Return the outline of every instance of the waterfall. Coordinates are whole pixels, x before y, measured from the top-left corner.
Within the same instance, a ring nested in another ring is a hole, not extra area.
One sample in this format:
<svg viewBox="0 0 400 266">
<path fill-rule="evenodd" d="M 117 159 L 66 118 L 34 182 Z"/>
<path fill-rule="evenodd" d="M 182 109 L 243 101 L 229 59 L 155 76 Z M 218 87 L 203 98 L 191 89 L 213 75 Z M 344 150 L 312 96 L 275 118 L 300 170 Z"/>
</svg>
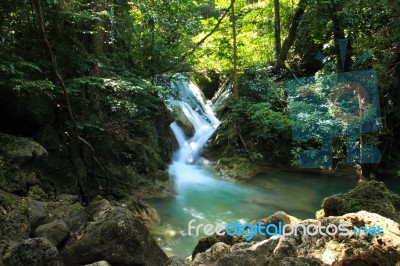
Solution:
<svg viewBox="0 0 400 266">
<path fill-rule="evenodd" d="M 180 109 L 194 128 L 194 135 L 189 138 L 184 134 L 184 130 L 179 126 L 177 122 L 173 122 L 170 126 L 173 133 L 178 143 L 179 147 L 178 151 L 176 151 L 173 158 L 174 162 L 188 164 L 194 163 L 199 159 L 199 155 L 203 148 L 218 126 L 221 122 L 216 118 L 211 105 L 211 101 L 206 101 L 203 94 L 199 88 L 189 80 L 181 75 L 177 75 L 171 82 L 170 88 L 178 93 L 178 100 L 174 99 L 169 99 L 169 106 L 174 106 Z"/>
</svg>

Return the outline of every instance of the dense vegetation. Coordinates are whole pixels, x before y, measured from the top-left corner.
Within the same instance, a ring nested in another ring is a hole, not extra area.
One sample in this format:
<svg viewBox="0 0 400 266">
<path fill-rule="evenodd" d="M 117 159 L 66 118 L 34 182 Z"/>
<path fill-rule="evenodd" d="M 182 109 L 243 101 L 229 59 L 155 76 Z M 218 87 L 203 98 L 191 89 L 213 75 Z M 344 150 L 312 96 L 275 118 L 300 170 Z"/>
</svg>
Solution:
<svg viewBox="0 0 400 266">
<path fill-rule="evenodd" d="M 0 5 L 0 58 L 1 130 L 8 133 L 38 138 L 44 126 L 49 124 L 54 127 L 62 143 L 75 143 L 68 152 L 81 154 L 82 159 L 74 164 L 76 173 L 83 160 L 86 170 L 94 176 L 111 179 L 103 167 L 106 151 L 96 145 L 103 141 L 101 136 L 113 136 L 123 140 L 128 137 L 136 146 L 122 149 L 126 163 L 136 173 L 147 175 L 165 167 L 170 155 L 170 142 L 160 140 L 170 134 L 162 130 L 157 133 L 159 121 L 171 121 L 162 117 L 167 112 L 159 96 L 168 92 L 154 85 L 160 75 L 182 72 L 192 76 L 208 97 L 212 97 L 217 88 L 227 81 L 228 87 L 238 88 L 238 97 L 232 99 L 223 115 L 225 121 L 217 133 L 219 137 L 211 146 L 219 157 L 244 157 L 253 162 L 278 161 L 282 163 L 296 165 L 299 154 L 304 150 L 322 146 L 318 135 L 314 141 L 292 142 L 292 126 L 288 110 L 287 81 L 298 78 L 317 76 L 346 71 L 374 69 L 377 74 L 380 104 L 383 124 L 379 132 L 359 136 L 362 143 L 378 145 L 385 161 L 397 167 L 398 127 L 400 120 L 399 97 L 400 67 L 400 34 L 398 30 L 400 6 L 399 1 L 324 0 L 274 1 L 214 0 L 200 1 L 178 0 L 98 1 L 54 0 L 13 1 L 5 0 Z M 334 166 L 346 161 L 346 138 L 339 130 L 333 141 Z M 347 51 L 342 58 L 341 53 L 340 41 L 347 39 Z M 327 95 L 320 92 L 316 96 L 322 99 Z M 52 54 L 57 64 L 52 65 Z M 100 161 L 95 155 L 100 150 Z M 95 146 L 92 154 L 91 141 Z M 316 116 L 309 121 L 319 120 Z M 357 61 L 360 56 L 366 60 Z"/>
</svg>

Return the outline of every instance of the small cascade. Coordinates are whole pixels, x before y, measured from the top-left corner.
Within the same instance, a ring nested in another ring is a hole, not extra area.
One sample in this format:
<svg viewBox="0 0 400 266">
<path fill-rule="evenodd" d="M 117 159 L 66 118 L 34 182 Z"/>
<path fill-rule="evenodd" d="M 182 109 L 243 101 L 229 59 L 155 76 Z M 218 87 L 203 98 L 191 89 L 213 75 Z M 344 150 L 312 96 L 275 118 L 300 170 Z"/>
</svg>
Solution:
<svg viewBox="0 0 400 266">
<path fill-rule="evenodd" d="M 179 145 L 179 150 L 174 155 L 173 162 L 188 164 L 195 163 L 199 158 L 199 154 L 220 123 L 220 121 L 216 118 L 211 105 L 211 101 L 206 102 L 203 94 L 198 87 L 185 77 L 178 75 L 171 82 L 171 88 L 178 93 L 178 100 L 174 99 L 169 99 L 169 106 L 173 106 L 180 109 L 194 128 L 194 135 L 189 138 L 184 134 L 184 130 L 179 126 L 177 122 L 173 122 L 170 127 Z"/>
</svg>

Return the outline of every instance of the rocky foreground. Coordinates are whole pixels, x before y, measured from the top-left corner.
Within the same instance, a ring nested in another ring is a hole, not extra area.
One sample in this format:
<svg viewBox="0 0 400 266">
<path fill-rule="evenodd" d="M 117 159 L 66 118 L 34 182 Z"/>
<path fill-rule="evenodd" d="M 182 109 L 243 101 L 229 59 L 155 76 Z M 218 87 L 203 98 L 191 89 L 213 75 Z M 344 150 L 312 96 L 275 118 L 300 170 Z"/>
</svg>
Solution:
<svg viewBox="0 0 400 266">
<path fill-rule="evenodd" d="M 374 181 L 364 182 L 347 193 L 334 195 L 325 199 L 315 218 L 302 221 L 281 212 L 253 223 L 261 222 L 265 226 L 271 224 L 292 224 L 297 223 L 305 225 L 316 224 L 348 224 L 356 228 L 378 226 L 382 227 L 383 235 L 367 235 L 363 231 L 360 236 L 353 234 L 348 236 L 332 235 L 322 235 L 308 236 L 301 234 L 294 236 L 277 236 L 269 237 L 256 236 L 249 242 L 242 237 L 220 236 L 214 235 L 200 240 L 190 258 L 168 257 L 157 244 L 147 229 L 153 224 L 157 224 L 157 217 L 145 202 L 134 198 L 95 197 L 87 207 L 83 207 L 79 197 L 70 193 L 50 190 L 40 172 L 35 171 L 38 162 L 47 155 L 47 151 L 39 144 L 28 139 L 0 134 L 0 163 L 0 265 L 12 266 L 25 265 L 91 265 L 95 266 L 120 265 L 146 265 L 150 266 L 167 265 L 349 265 L 400 265 L 400 196 L 389 191 L 383 183 Z"/>
<path fill-rule="evenodd" d="M 251 265 L 255 266 L 262 265 L 332 265 L 336 266 L 343 265 L 400 265 L 400 225 L 394 221 L 376 214 L 363 211 L 351 213 L 335 217 L 326 217 L 318 220 L 314 219 L 305 220 L 299 223 L 306 225 L 312 224 L 321 225 L 333 224 L 337 225 L 345 223 L 357 227 L 365 226 L 367 227 L 380 225 L 383 229 L 383 236 L 367 236 L 364 231 L 360 236 L 353 234 L 349 236 L 329 235 L 323 236 L 318 234 L 314 236 L 299 235 L 295 236 L 274 236 L 270 238 L 251 242 L 244 242 L 243 239 L 231 237 L 223 237 L 219 239 L 215 236 L 204 239 L 197 246 L 193 257 L 173 265 L 188 265 L 192 266 L 205 265 L 216 265 L 220 266 L 237 265 Z M 293 223 L 294 219 L 280 211 L 264 221 L 288 223 Z M 214 242 L 208 249 L 204 250 L 208 245 Z"/>
</svg>

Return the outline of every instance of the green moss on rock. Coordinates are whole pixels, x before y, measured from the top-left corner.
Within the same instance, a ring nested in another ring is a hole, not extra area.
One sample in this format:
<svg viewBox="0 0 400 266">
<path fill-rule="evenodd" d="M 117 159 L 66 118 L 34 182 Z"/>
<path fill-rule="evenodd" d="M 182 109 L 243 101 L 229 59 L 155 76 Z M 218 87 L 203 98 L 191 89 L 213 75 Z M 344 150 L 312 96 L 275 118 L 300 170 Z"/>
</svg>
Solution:
<svg viewBox="0 0 400 266">
<path fill-rule="evenodd" d="M 382 182 L 375 181 L 361 182 L 358 186 L 346 193 L 338 194 L 325 198 L 322 205 L 325 217 L 328 216 L 336 216 L 343 215 L 347 213 L 354 213 L 363 210 L 379 214 L 398 222 L 400 221 L 400 195 L 391 192 Z"/>
<path fill-rule="evenodd" d="M 230 158 L 222 158 L 217 161 L 216 167 L 219 172 L 224 176 L 225 176 L 236 179 L 242 179 L 249 178 L 253 176 L 258 172 L 259 168 L 250 161 L 249 159 L 241 157 L 234 157 Z"/>
</svg>

